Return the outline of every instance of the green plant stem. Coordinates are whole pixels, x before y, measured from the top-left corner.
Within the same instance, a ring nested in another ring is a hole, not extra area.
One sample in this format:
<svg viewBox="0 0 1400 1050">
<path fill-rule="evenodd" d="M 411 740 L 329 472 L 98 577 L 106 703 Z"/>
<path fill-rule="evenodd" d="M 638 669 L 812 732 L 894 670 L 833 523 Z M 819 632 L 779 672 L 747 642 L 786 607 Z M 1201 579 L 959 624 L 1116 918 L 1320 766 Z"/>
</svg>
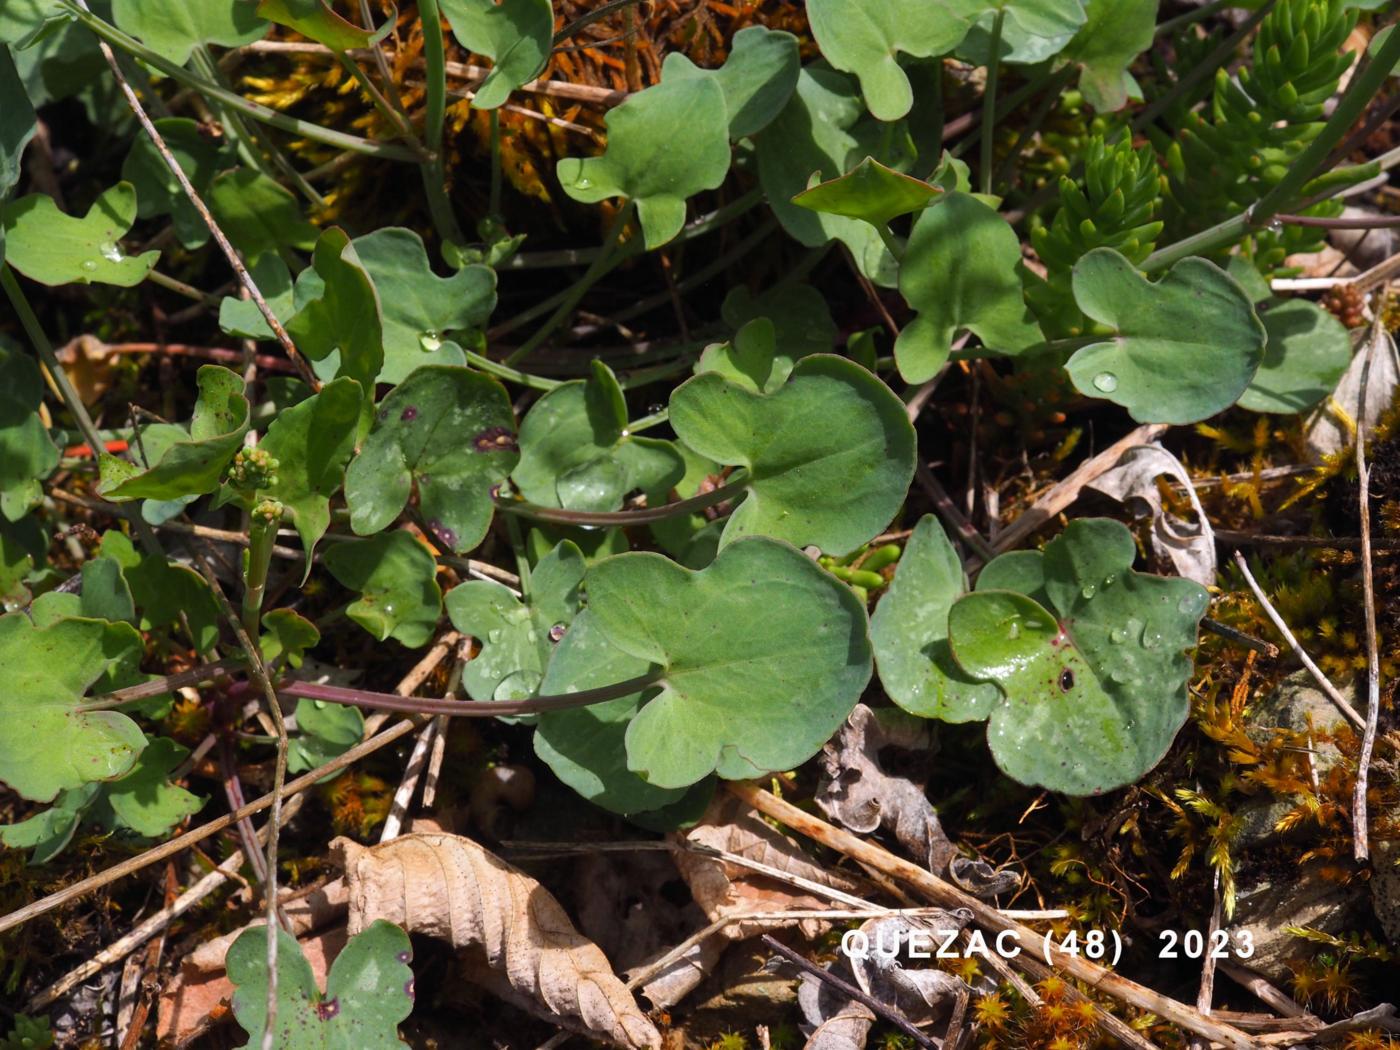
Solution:
<svg viewBox="0 0 1400 1050">
<path fill-rule="evenodd" d="M 1077 70 L 1070 64 L 1052 76 L 1040 101 L 1024 126 L 1019 129 L 1016 138 L 994 177 L 994 183 L 1009 185 L 1022 149 L 1037 135 L 1064 89 Z"/>
<path fill-rule="evenodd" d="M 359 66 L 357 61 L 345 52 L 337 50 L 335 56 L 366 93 L 377 110 L 397 129 L 398 133 L 412 148 L 418 146 L 418 136 L 406 116 L 395 108 L 372 81 L 366 72 Z"/>
<path fill-rule="evenodd" d="M 561 43 L 588 26 L 605 18 L 616 10 L 636 4 L 641 0 L 611 0 L 605 3 L 581 16 L 561 29 L 554 37 L 551 46 L 557 48 Z"/>
<path fill-rule="evenodd" d="M 885 246 L 897 263 L 902 262 L 904 247 L 886 223 L 873 224 Z"/>
<path fill-rule="evenodd" d="M 284 131 L 337 148 L 384 159 L 414 162 L 418 158 L 413 152 L 397 144 L 372 141 L 289 116 L 211 83 L 163 57 L 100 18 L 82 9 L 72 0 L 59 0 L 61 7 L 101 39 L 129 54 L 179 83 L 248 116 Z"/>
<path fill-rule="evenodd" d="M 555 524 L 601 527 L 628 526 L 650 524 L 701 510 L 737 496 L 747 488 L 749 479 L 744 478 L 703 494 L 655 507 L 649 507 L 636 510 L 607 512 L 577 511 L 548 507 L 524 501 L 495 498 L 495 506 L 501 511 Z"/>
<path fill-rule="evenodd" d="M 664 671 L 656 670 L 645 675 L 606 686 L 554 696 L 541 696 L 515 701 L 465 702 L 456 700 L 420 698 L 373 692 L 317 683 L 287 682 L 278 689 L 279 693 L 293 697 L 331 702 L 363 708 L 429 716 L 484 717 L 510 716 L 583 707 L 632 695 L 659 683 L 664 677 Z"/>
<path fill-rule="evenodd" d="M 1042 90 L 1053 74 L 1046 72 L 1037 76 L 994 104 L 995 122 L 1003 120 L 1026 100 Z M 980 123 L 957 141 L 949 151 L 953 157 L 960 157 L 969 149 L 980 142 L 982 137 L 982 127 Z M 957 134 L 964 118 L 956 118 L 954 122 L 947 122 L 944 128 L 944 135 L 951 136 Z M 975 111 L 964 116 L 968 119 L 976 118 L 979 114 Z"/>
<path fill-rule="evenodd" d="M 628 424 L 626 430 L 627 434 L 636 434 L 667 422 L 669 418 L 669 408 L 664 407 L 659 410 Z"/>
<path fill-rule="evenodd" d="M 466 244 L 466 239 L 458 223 L 447 195 L 443 147 L 446 99 L 446 76 L 444 42 L 438 0 L 420 0 L 419 7 L 425 68 L 425 136 L 428 159 L 419 163 L 429 210 L 434 226 L 443 242 L 459 249 Z"/>
<path fill-rule="evenodd" d="M 530 374 L 495 361 L 472 351 L 464 350 L 467 362 L 480 371 L 531 389 L 547 392 L 561 385 L 563 381 Z"/>
<path fill-rule="evenodd" d="M 987 65 L 986 82 L 983 99 L 979 173 L 982 194 L 992 193 L 994 132 L 996 121 L 996 99 L 999 79 L 1000 51 L 1005 14 L 1004 9 L 999 8 L 994 18 L 991 32 L 989 60 Z"/>
<path fill-rule="evenodd" d="M 276 514 L 264 513 L 263 505 L 259 505 L 252 513 L 249 526 L 249 542 L 245 572 L 245 584 L 241 610 L 241 619 L 244 629 L 255 646 L 259 644 L 261 610 L 281 516 L 279 507 Z"/>
<path fill-rule="evenodd" d="M 518 585 L 522 599 L 528 602 L 532 592 L 532 573 L 519 520 L 516 516 L 506 515 L 505 520 L 514 558 L 517 568 Z"/>
<path fill-rule="evenodd" d="M 553 313 L 530 338 L 507 357 L 505 363 L 509 365 L 515 365 L 526 358 L 543 344 L 572 312 L 587 291 L 612 268 L 608 265 L 612 259 L 617 242 L 634 212 L 635 204 L 629 199 L 619 210 L 605 235 L 603 245 L 605 250 L 597 257 L 581 278 L 572 285 Z"/>
</svg>

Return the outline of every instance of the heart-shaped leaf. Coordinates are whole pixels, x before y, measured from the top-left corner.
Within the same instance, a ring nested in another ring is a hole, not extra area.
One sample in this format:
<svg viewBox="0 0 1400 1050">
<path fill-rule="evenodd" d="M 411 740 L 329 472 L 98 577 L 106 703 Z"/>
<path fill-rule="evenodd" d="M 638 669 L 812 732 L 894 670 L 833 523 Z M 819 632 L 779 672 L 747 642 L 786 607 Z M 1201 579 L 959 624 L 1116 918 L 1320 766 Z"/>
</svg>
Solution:
<svg viewBox="0 0 1400 1050">
<path fill-rule="evenodd" d="M 913 384 L 931 379 L 948 359 L 956 331 L 967 327 L 988 349 L 1011 354 L 1042 341 L 1041 333 L 1025 302 L 1018 270 L 1021 257 L 1020 240 L 1009 224 L 991 207 L 969 194 L 953 192 L 917 217 L 900 268 L 900 292 L 919 316 L 902 330 L 895 344 L 895 356 L 901 377 Z"/>
<path fill-rule="evenodd" d="M 890 698 L 907 711 L 922 717 L 959 722 L 986 719 L 999 695 L 996 686 L 970 678 L 955 662 L 948 641 L 948 614 L 954 602 L 966 592 L 966 580 L 958 554 L 937 519 L 927 515 L 919 521 L 903 552 L 894 578 L 871 619 L 871 634 L 880 680 Z"/>
<path fill-rule="evenodd" d="M 685 465 L 670 441 L 629 435 L 627 409 L 620 386 L 608 366 L 595 358 L 589 379 L 566 382 L 545 394 L 528 412 L 519 430 L 520 457 L 511 477 L 525 499 L 547 506 L 592 511 L 618 510 L 627 494 L 638 489 L 667 489 L 681 478 Z"/>
<path fill-rule="evenodd" d="M 273 609 L 262 617 L 261 621 L 264 631 L 259 643 L 264 660 L 268 663 L 283 658 L 292 669 L 302 667 L 305 652 L 320 641 L 320 629 L 292 609 Z"/>
<path fill-rule="evenodd" d="M 656 689 L 586 707 L 546 712 L 539 715 L 534 740 L 535 753 L 566 784 L 592 803 L 624 815 L 656 810 L 679 801 L 689 789 L 656 786 L 629 768 L 626 738 L 628 727 L 645 701 L 656 695 Z M 642 676 L 649 671 L 650 661 L 626 653 L 609 643 L 587 609 L 579 614 L 554 652 L 540 690 L 548 696 L 559 692 L 604 686 Z"/>
<path fill-rule="evenodd" d="M 514 417 L 506 390 L 494 379 L 458 366 L 428 366 L 415 371 L 382 402 L 372 431 L 346 473 L 346 496 L 354 532 L 364 536 L 388 526 L 400 514 L 417 482 L 420 511 L 439 542 L 457 554 L 474 549 L 484 537 L 493 515 L 491 492 L 516 465 L 518 458 Z"/>
<path fill-rule="evenodd" d="M 455 628 L 481 642 L 481 651 L 464 666 L 462 681 L 470 697 L 478 701 L 521 699 L 536 695 L 555 647 L 579 611 L 581 603 L 579 588 L 585 572 L 584 556 L 576 545 L 564 540 L 531 570 L 529 601 L 522 601 L 502 584 L 474 579 L 449 590 L 444 603 Z"/>
<path fill-rule="evenodd" d="M 206 243 L 210 235 L 207 225 L 184 192 L 174 174 L 149 137 L 143 135 L 136 139 L 122 166 L 122 177 L 135 188 L 138 202 L 137 214 L 141 219 L 169 213 L 179 242 L 186 248 L 197 248 Z M 155 120 L 155 125 L 163 140 L 196 190 L 204 194 L 219 169 L 231 165 L 232 152 L 221 139 L 215 139 L 193 119 L 172 117 Z"/>
<path fill-rule="evenodd" d="M 295 30 L 303 35 L 336 51 L 369 48 L 392 32 L 397 22 L 397 9 L 393 10 L 377 30 L 365 30 L 341 17 L 323 0 L 260 0 L 256 10 L 257 16 Z"/>
<path fill-rule="evenodd" d="M 725 180 L 731 159 L 724 92 L 713 78 L 665 81 L 635 94 L 607 113 L 608 145 L 601 157 L 560 159 L 556 172 L 564 192 L 575 200 L 589 204 L 613 197 L 625 197 L 635 202 L 648 250 L 669 242 L 684 226 L 687 198 L 703 191 L 717 188 Z M 685 128 L 686 148 L 673 148 L 676 130 Z"/>
<path fill-rule="evenodd" d="M 6 669 L 6 687 L 0 694 L 0 714 L 7 731 L 0 735 L 0 779 L 27 800 L 51 802 L 60 791 L 96 781 L 115 779 L 130 770 L 147 741 L 133 719 L 115 710 L 76 711 L 88 687 L 118 668 L 135 669 L 142 653 L 141 637 L 130 625 L 85 619 L 66 619 L 39 629 L 21 612 L 0 615 L 0 665 Z"/>
<path fill-rule="evenodd" d="M 980 590 L 959 600 L 949 613 L 949 637 L 957 661 L 968 674 L 997 683 L 1005 694 L 989 715 L 988 740 L 1000 769 L 1020 782 L 1074 795 L 1096 794 L 1137 780 L 1162 758 L 1189 713 L 1188 682 L 1197 626 L 1210 600 L 1205 588 L 1188 580 L 1147 575 L 1131 570 L 1137 547 L 1126 525 L 1106 519 L 1077 519 L 1045 547 L 1044 585 L 1053 613 L 1029 596 L 1008 590 Z"/>
<path fill-rule="evenodd" d="M 722 89 L 731 140 L 735 140 L 756 134 L 769 124 L 785 106 L 795 87 L 801 64 L 797 38 L 786 32 L 771 30 L 763 26 L 750 26 L 734 34 L 727 59 L 718 70 L 701 69 L 680 51 L 673 51 L 666 56 L 662 69 L 662 80 L 713 79 Z"/>
<path fill-rule="evenodd" d="M 170 773 L 185 760 L 189 752 L 187 748 L 171 739 L 160 737 L 151 741 L 141 753 L 134 767 L 123 777 L 105 786 L 103 793 L 117 819 L 118 825 L 130 829 L 139 835 L 152 838 L 164 835 L 187 817 L 199 811 L 206 800 L 170 782 Z"/>
<path fill-rule="evenodd" d="M 61 212 L 51 196 L 35 193 L 0 206 L 0 236 L 3 240 L 6 263 L 32 280 L 51 286 L 75 283 L 102 283 L 131 288 L 145 279 L 161 253 L 152 250 L 133 257 L 125 255 L 118 241 L 129 231 L 137 215 L 136 191 L 129 183 L 120 182 L 100 195 L 83 218 L 73 218 Z"/>
<path fill-rule="evenodd" d="M 355 239 L 352 243 L 360 262 L 375 285 L 382 307 L 384 364 L 377 378 L 380 383 L 399 384 L 414 370 L 426 364 L 467 364 L 461 347 L 447 337 L 447 332 L 476 330 L 485 325 L 496 305 L 496 275 L 487 265 L 467 265 L 445 279 L 434 274 L 422 239 L 415 231 L 391 226 Z"/>
<path fill-rule="evenodd" d="M 317 988 L 313 972 L 294 936 L 283 930 L 277 929 L 277 1010 L 272 1042 L 279 1050 L 402 1050 L 397 1026 L 412 1012 L 414 998 L 409 935 L 389 921 L 377 920 L 350 939 L 331 965 L 324 994 Z M 262 1046 L 267 1024 L 268 975 L 266 926 L 253 926 L 244 931 L 227 951 L 227 974 L 236 989 L 231 1003 L 237 1020 L 250 1037 L 247 1048 Z"/>
<path fill-rule="evenodd" d="M 820 183 L 795 196 L 792 202 L 814 211 L 858 219 L 883 229 L 894 217 L 925 209 L 940 192 L 939 188 L 889 167 L 867 156 L 855 168 L 833 180 Z"/>
<path fill-rule="evenodd" d="M 1352 359 L 1353 348 L 1346 328 L 1331 314 L 1306 300 L 1294 299 L 1275 303 L 1264 308 L 1260 316 L 1267 335 L 1262 361 L 1249 386 L 1237 402 L 1240 407 L 1256 412 L 1295 414 L 1311 408 L 1333 392 Z"/>
<path fill-rule="evenodd" d="M 807 15 L 823 54 L 833 67 L 856 75 L 870 112 L 881 121 L 893 121 L 908 115 L 914 100 L 909 80 L 896 58 L 899 53 L 926 59 L 948 53 L 963 40 L 971 20 L 953 4 L 936 0 L 882 0 L 878 4 L 859 0 L 808 0 Z"/>
<path fill-rule="evenodd" d="M 756 139 L 760 181 L 772 210 L 789 235 L 808 247 L 817 247 L 837 238 L 849 248 L 859 268 L 867 277 L 887 287 L 894 283 L 895 265 L 878 232 L 866 222 L 839 215 L 817 213 L 793 203 L 791 198 L 807 189 L 813 176 L 820 181 L 839 177 L 868 155 L 882 154 L 883 126 L 867 113 L 854 78 L 817 64 L 803 67 L 795 91 L 778 117 Z"/>
<path fill-rule="evenodd" d="M 16 522 L 43 498 L 40 483 L 58 464 L 59 454 L 38 412 L 43 400 L 43 381 L 38 367 L 32 358 L 0 342 L 0 516 Z"/>
<path fill-rule="evenodd" d="M 167 500 L 213 492 L 218 486 L 223 472 L 240 447 L 249 426 L 249 406 L 244 393 L 244 380 L 236 373 L 215 364 L 200 367 L 197 377 L 199 393 L 187 433 L 173 426 L 149 427 L 140 432 L 142 439 L 133 443 L 134 455 L 145 455 L 145 468 L 104 454 L 101 458 L 101 478 L 97 491 L 105 498 L 118 502 L 139 499 Z"/>
<path fill-rule="evenodd" d="M 1128 71 L 1135 58 L 1151 46 L 1156 28 L 1158 0 L 1083 0 L 1087 19 L 1063 52 L 1063 57 L 1080 66 L 1079 87 L 1089 104 L 1101 112 L 1117 111 L 1126 104 L 1132 80 Z"/>
<path fill-rule="evenodd" d="M 357 381 L 347 377 L 326 384 L 318 393 L 280 413 L 271 424 L 259 447 L 279 463 L 273 483 L 258 491 L 260 496 L 280 501 L 302 540 L 309 574 L 313 551 L 330 524 L 330 501 L 344 481 L 346 465 L 352 455 L 362 409 L 362 391 Z"/>
<path fill-rule="evenodd" d="M 8 45 L 0 44 L 0 97 L 6 100 L 5 106 L 0 109 L 0 200 L 4 199 L 17 183 L 20 173 L 20 162 L 26 146 L 36 131 L 36 119 L 35 112 L 15 67 Z M 3 260 L 4 242 L 3 226 L 0 226 L 0 260 Z"/>
<path fill-rule="evenodd" d="M 1205 419 L 1236 403 L 1252 381 L 1264 355 L 1265 331 L 1246 293 L 1232 277 L 1208 260 L 1194 257 L 1179 261 L 1160 281 L 1151 284 L 1117 251 L 1104 247 L 1086 254 L 1074 267 L 1072 283 L 1076 304 L 1090 318 L 1115 330 L 1113 336 L 1077 350 L 1065 366 L 1078 390 L 1088 396 L 1107 399 L 1124 407 L 1137 422 L 1184 424 Z"/>
<path fill-rule="evenodd" d="M 748 778 L 799 765 L 814 754 L 848 715 L 872 673 L 866 612 L 852 592 L 791 546 L 755 536 L 727 546 L 708 568 L 694 573 L 653 552 L 629 553 L 598 562 L 585 577 L 589 616 L 610 646 L 661 669 L 661 692 L 643 705 L 626 730 L 627 767 L 662 789 L 687 787 L 713 772 L 727 778 Z M 568 692 L 582 687 L 571 681 L 559 683 Z M 587 661 L 580 658 L 580 674 L 587 674 Z"/>
<path fill-rule="evenodd" d="M 337 227 L 323 231 L 315 245 L 312 268 L 317 280 L 305 297 L 297 296 L 298 311 L 284 326 L 302 354 L 317 362 L 325 361 L 333 353 L 337 353 L 334 375 L 355 378 L 366 393 L 363 408 L 366 413 L 372 408 L 374 384 L 384 364 L 383 316 L 379 294 L 346 233 Z"/>
<path fill-rule="evenodd" d="M 270 25 L 260 17 L 246 0 L 112 0 L 112 18 L 119 28 L 143 41 L 149 48 L 178 65 L 185 65 L 196 46 L 211 44 L 236 48 L 262 38 Z"/>
<path fill-rule="evenodd" d="M 60 792 L 53 806 L 26 819 L 9 825 L 0 825 L 0 842 L 12 849 L 33 848 L 29 861 L 31 865 L 45 864 L 59 854 L 68 845 L 79 826 L 85 813 L 100 793 L 101 785 L 93 783 Z"/>
<path fill-rule="evenodd" d="M 318 768 L 361 742 L 364 734 L 364 717 L 360 709 L 353 706 L 303 698 L 298 700 L 295 712 L 297 731 L 288 746 L 288 771 L 297 772 Z"/>
<path fill-rule="evenodd" d="M 472 104 L 479 109 L 493 109 L 505 103 L 512 92 L 539 75 L 547 65 L 553 41 L 554 17 L 551 0 L 441 0 L 441 6 L 459 43 L 467 50 L 491 59 L 494 67 L 476 89 Z"/>
<path fill-rule="evenodd" d="M 285 247 L 311 251 L 321 232 L 304 218 L 298 200 L 291 192 L 269 177 L 251 169 L 241 168 L 221 173 L 212 180 L 207 196 L 207 202 L 213 215 L 232 244 L 242 252 L 250 265 L 257 263 L 263 256 Z"/>
<path fill-rule="evenodd" d="M 422 647 L 431 639 L 441 613 L 441 591 L 435 579 L 437 568 L 434 558 L 422 544 L 406 531 L 394 530 L 363 540 L 341 542 L 329 547 L 322 556 L 324 566 L 342 585 L 362 595 L 345 610 L 348 616 L 380 641 L 391 637 L 410 648 Z"/>
<path fill-rule="evenodd" d="M 799 545 L 814 544 L 830 554 L 845 554 L 872 538 L 890 522 L 903 501 L 914 471 L 915 436 L 902 402 L 880 380 L 855 363 L 830 355 L 815 355 L 798 362 L 786 384 L 771 395 L 756 394 L 713 373 L 696 376 L 672 392 L 669 418 L 679 438 L 693 450 L 719 463 L 748 468 L 747 492 L 724 530 L 724 544 L 746 535 L 768 535 Z"/>
</svg>

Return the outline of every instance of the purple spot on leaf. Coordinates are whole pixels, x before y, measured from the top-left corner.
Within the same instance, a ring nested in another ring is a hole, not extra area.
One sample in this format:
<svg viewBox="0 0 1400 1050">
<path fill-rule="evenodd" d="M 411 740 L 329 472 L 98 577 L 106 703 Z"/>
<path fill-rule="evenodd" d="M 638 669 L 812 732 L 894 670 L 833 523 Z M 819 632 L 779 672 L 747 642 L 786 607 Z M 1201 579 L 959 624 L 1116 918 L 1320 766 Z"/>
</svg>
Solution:
<svg viewBox="0 0 1400 1050">
<path fill-rule="evenodd" d="M 436 537 L 447 547 L 456 550 L 458 537 L 454 530 L 445 526 L 437 518 L 428 522 L 429 527 Z"/>
<path fill-rule="evenodd" d="M 565 625 L 561 623 L 557 623 L 552 626 L 549 631 L 549 637 L 552 642 L 557 643 L 562 639 L 567 629 Z"/>
<path fill-rule="evenodd" d="M 317 1013 L 321 1020 L 326 1021 L 331 1019 L 338 1015 L 339 1009 L 338 998 L 332 998 L 317 1005 Z"/>
<path fill-rule="evenodd" d="M 400 420 L 406 422 L 410 422 L 416 419 L 419 413 L 417 407 L 409 405 L 401 412 Z"/>
<path fill-rule="evenodd" d="M 411 958 L 411 952 L 407 951 L 397 953 L 396 958 L 401 963 L 407 964 Z"/>
<path fill-rule="evenodd" d="M 415 996 L 415 989 L 414 980 L 410 979 L 405 985 L 405 994 L 412 1000 Z"/>
</svg>

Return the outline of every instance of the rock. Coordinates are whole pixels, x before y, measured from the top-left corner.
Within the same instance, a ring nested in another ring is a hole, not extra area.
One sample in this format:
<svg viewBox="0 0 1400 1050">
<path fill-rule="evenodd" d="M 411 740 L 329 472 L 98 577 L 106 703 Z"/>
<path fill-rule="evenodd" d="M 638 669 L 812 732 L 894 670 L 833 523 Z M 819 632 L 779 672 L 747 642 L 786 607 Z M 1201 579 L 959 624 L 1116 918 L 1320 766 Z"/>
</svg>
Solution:
<svg viewBox="0 0 1400 1050">
<path fill-rule="evenodd" d="M 1357 895 L 1354 888 L 1328 881 L 1321 874 L 1321 864 L 1308 864 L 1299 869 L 1280 865 L 1280 870 L 1243 875 L 1240 880 L 1233 924 L 1229 928 L 1231 949 L 1240 962 L 1277 983 L 1284 982 L 1291 974 L 1287 964 L 1290 959 L 1309 954 L 1307 942 L 1288 932 L 1287 927 L 1310 927 L 1329 934 L 1339 935 L 1355 921 Z M 1254 946 L 1254 954 L 1246 958 L 1237 953 L 1247 936 Z"/>
<path fill-rule="evenodd" d="M 1286 729 L 1305 734 L 1312 730 L 1326 730 L 1343 720 L 1343 716 L 1317 685 L 1308 670 L 1300 670 L 1286 677 L 1275 690 L 1248 710 L 1246 732 L 1252 740 L 1261 744 L 1268 741 L 1276 729 Z M 1339 750 L 1329 742 L 1322 742 L 1317 745 L 1314 757 L 1320 776 L 1342 759 Z M 1343 697 L 1354 707 L 1357 697 L 1354 682 L 1338 687 Z"/>
<path fill-rule="evenodd" d="M 764 970 L 770 953 L 756 941 L 732 945 L 717 970 L 708 977 L 691 999 L 697 1003 L 682 1025 L 690 1045 L 702 1048 L 725 1032 L 736 1031 L 751 1037 L 755 1027 L 761 1024 L 774 1027 L 790 1016 L 795 1016 L 797 983 L 792 976 Z"/>
</svg>

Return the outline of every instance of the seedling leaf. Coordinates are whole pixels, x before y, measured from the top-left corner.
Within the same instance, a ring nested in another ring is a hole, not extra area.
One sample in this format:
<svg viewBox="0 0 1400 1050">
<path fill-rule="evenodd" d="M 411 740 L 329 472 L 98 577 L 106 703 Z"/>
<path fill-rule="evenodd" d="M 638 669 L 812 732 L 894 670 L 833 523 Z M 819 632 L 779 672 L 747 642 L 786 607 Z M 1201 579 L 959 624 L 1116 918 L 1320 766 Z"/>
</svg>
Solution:
<svg viewBox="0 0 1400 1050">
<path fill-rule="evenodd" d="M 856 218 L 882 229 L 895 217 L 926 208 L 940 192 L 937 187 L 883 165 L 872 157 L 866 157 L 855 168 L 833 180 L 820 183 L 795 196 L 792 202 L 814 211 Z"/>
<path fill-rule="evenodd" d="M 723 89 L 713 78 L 667 80 L 635 94 L 607 114 L 608 146 L 600 157 L 560 159 L 556 172 L 566 195 L 587 204 L 613 197 L 625 197 L 635 201 L 647 249 L 658 248 L 679 233 L 685 221 L 686 199 L 702 191 L 717 188 L 724 180 L 730 167 L 730 146 Z M 677 129 L 685 129 L 686 148 L 673 148 Z"/>
<path fill-rule="evenodd" d="M 679 438 L 693 450 L 719 463 L 749 468 L 747 493 L 724 529 L 724 544 L 748 535 L 767 535 L 799 545 L 815 544 L 830 554 L 844 554 L 870 539 L 889 523 L 903 501 L 914 470 L 915 437 L 902 403 L 881 381 L 855 363 L 830 355 L 813 355 L 798 362 L 786 384 L 770 395 L 754 393 L 714 373 L 698 375 L 672 392 L 669 418 Z"/>
<path fill-rule="evenodd" d="M 325 361 L 333 352 L 337 354 L 334 375 L 355 378 L 366 393 L 363 409 L 367 413 L 372 406 L 374 384 L 384 364 L 383 314 L 379 295 L 346 233 L 337 227 L 322 232 L 314 248 L 312 270 L 318 280 L 297 298 L 298 311 L 284 326 L 300 352 L 315 362 Z M 323 370 L 332 371 L 328 361 Z"/>
<path fill-rule="evenodd" d="M 413 955 L 408 935 L 389 921 L 377 920 L 349 940 L 331 966 L 324 995 L 316 986 L 312 970 L 295 938 L 285 930 L 277 929 L 277 1009 L 273 1045 L 282 1050 L 402 1050 L 397 1028 L 413 1008 L 413 973 L 408 964 Z M 239 1024 L 251 1035 L 246 1047 L 261 1047 L 266 1029 L 268 986 L 266 927 L 256 925 L 244 931 L 227 951 L 227 973 L 235 988 L 232 1006 Z"/>
<path fill-rule="evenodd" d="M 0 716 L 7 730 L 0 738 L 0 779 L 24 798 L 45 802 L 53 800 L 59 791 L 98 781 L 114 779 L 129 771 L 148 742 L 134 720 L 115 710 L 80 712 L 75 709 L 92 683 L 119 668 L 135 668 L 142 654 L 141 638 L 130 625 L 85 619 L 66 619 L 42 628 L 33 625 L 26 614 L 18 612 L 0 616 L 0 665 L 6 668 L 6 688 L 0 694 Z"/>
<path fill-rule="evenodd" d="M 996 686 L 970 678 L 955 662 L 948 641 L 948 614 L 954 602 L 968 589 L 958 554 L 940 524 L 930 515 L 921 519 L 907 543 L 894 578 L 871 619 L 871 635 L 880 680 L 890 698 L 911 714 L 953 722 L 986 719 L 999 695 Z"/>
<path fill-rule="evenodd" d="M 480 109 L 494 109 L 505 103 L 512 92 L 542 73 L 548 61 L 553 41 L 554 17 L 551 0 L 441 0 L 441 6 L 459 43 L 469 51 L 486 56 L 492 60 L 493 68 L 475 91 L 473 105 Z"/>
<path fill-rule="evenodd" d="M 1085 255 L 1074 267 L 1072 284 L 1076 303 L 1086 315 L 1115 331 L 1112 337 L 1077 350 L 1065 366 L 1078 390 L 1088 396 L 1108 399 L 1124 407 L 1137 422 L 1182 424 L 1200 421 L 1234 404 L 1249 386 L 1263 358 L 1265 331 L 1246 293 L 1232 277 L 1208 260 L 1194 257 L 1179 261 L 1157 284 L 1149 283 L 1121 253 L 1102 247 Z"/>
<path fill-rule="evenodd" d="M 784 107 L 795 88 L 801 64 L 797 39 L 790 33 L 771 30 L 763 26 L 750 26 L 734 34 L 728 57 L 720 68 L 712 70 L 699 68 L 683 53 L 675 50 L 666 56 L 662 69 L 663 80 L 676 81 L 712 78 L 722 89 L 731 140 L 735 140 L 756 134 L 769 124 Z"/>
<path fill-rule="evenodd" d="M 415 371 L 381 403 L 372 431 L 346 473 L 346 496 L 355 533 L 366 536 L 387 527 L 401 512 L 417 482 L 420 510 L 437 540 L 454 553 L 467 553 L 483 539 L 493 514 L 491 490 L 507 476 L 518 460 L 514 417 L 506 390 L 495 380 L 464 368 L 452 366 L 426 366 Z"/>
<path fill-rule="evenodd" d="M 998 683 L 1004 695 L 991 711 L 987 734 L 994 758 L 1005 773 L 1023 783 L 1075 795 L 1097 794 L 1137 780 L 1161 759 L 1188 715 L 1187 687 L 1197 626 L 1210 600 L 1205 588 L 1188 580 L 1147 575 L 1131 570 L 1137 547 L 1126 525 L 1107 519 L 1077 519 L 1047 545 L 1043 556 L 1044 586 L 1050 607 L 1014 590 L 980 590 L 955 602 L 949 615 L 949 638 L 957 661 L 969 675 Z"/>
<path fill-rule="evenodd" d="M 120 182 L 102 193 L 83 218 L 74 218 L 61 212 L 51 196 L 35 193 L 0 206 L 0 238 L 3 242 L 6 263 L 33 280 L 46 285 L 102 283 L 128 288 L 142 282 L 155 264 L 160 251 L 149 251 L 136 256 L 125 255 L 118 241 L 128 233 L 137 215 L 136 192 L 129 182 Z"/>
<path fill-rule="evenodd" d="M 295 30 L 305 36 L 337 51 L 371 47 L 390 33 L 397 23 L 397 9 L 392 10 L 378 29 L 373 31 L 363 29 L 348 21 L 332 10 L 325 0 L 261 0 L 255 12 L 258 16 Z"/>
<path fill-rule="evenodd" d="M 430 641 L 441 612 L 441 592 L 436 581 L 436 562 L 427 549 L 409 533 L 395 529 L 365 540 L 340 542 L 328 548 L 322 556 L 326 568 L 343 585 L 362 594 L 361 598 L 348 606 L 347 615 L 381 641 L 391 637 L 410 648 L 420 647 Z"/>
<path fill-rule="evenodd" d="M 113 20 L 118 27 L 141 40 L 154 51 L 178 65 L 185 65 L 196 46 L 211 44 L 229 47 L 240 46 L 262 38 L 270 27 L 245 0 L 113 0 L 112 9 Z"/>
<path fill-rule="evenodd" d="M 1088 102 L 1099 112 L 1117 111 L 1126 104 L 1132 79 L 1128 71 L 1135 58 L 1151 46 L 1156 26 L 1158 0 L 1084 0 L 1087 20 L 1064 50 L 1063 56 L 1081 67 L 1079 87 Z"/>
<path fill-rule="evenodd" d="M 1311 408 L 1333 392 L 1352 359 L 1353 348 L 1346 328 L 1329 313 L 1307 300 L 1289 299 L 1266 306 L 1260 315 L 1267 337 L 1261 363 L 1249 386 L 1237 402 L 1240 407 L 1256 412 L 1295 414 Z"/>
</svg>

